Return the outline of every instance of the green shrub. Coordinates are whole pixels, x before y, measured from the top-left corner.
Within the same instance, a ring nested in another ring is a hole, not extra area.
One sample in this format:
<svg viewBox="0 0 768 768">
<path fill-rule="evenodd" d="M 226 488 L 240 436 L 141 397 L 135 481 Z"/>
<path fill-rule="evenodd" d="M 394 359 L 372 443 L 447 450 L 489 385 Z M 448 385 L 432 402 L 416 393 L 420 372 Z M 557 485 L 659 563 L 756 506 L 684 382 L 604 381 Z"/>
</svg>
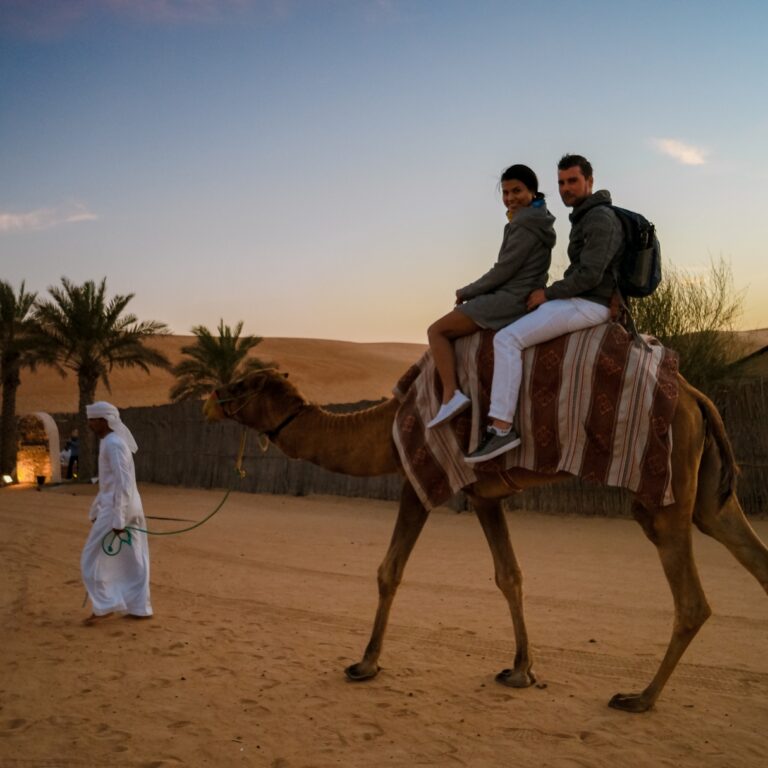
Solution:
<svg viewBox="0 0 768 768">
<path fill-rule="evenodd" d="M 741 313 L 744 291 L 735 292 L 730 264 L 722 259 L 711 262 L 709 271 L 703 275 L 695 275 L 665 263 L 663 281 L 652 295 L 644 299 L 630 301 L 631 310 L 639 331 L 654 336 L 666 346 L 679 352 L 680 372 L 691 384 L 704 391 L 710 393 L 727 372 L 729 365 L 744 352 L 733 336 L 734 323 Z"/>
</svg>

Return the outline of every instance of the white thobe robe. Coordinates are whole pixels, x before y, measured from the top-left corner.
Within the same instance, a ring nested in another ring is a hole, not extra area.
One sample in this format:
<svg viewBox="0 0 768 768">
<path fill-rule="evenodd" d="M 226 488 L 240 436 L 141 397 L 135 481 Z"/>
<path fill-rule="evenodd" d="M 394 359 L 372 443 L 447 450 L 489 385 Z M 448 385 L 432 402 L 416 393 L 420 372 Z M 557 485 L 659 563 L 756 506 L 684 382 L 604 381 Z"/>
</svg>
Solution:
<svg viewBox="0 0 768 768">
<path fill-rule="evenodd" d="M 112 529 L 122 529 L 128 526 L 145 529 L 146 525 L 135 477 L 135 470 L 132 453 L 122 438 L 111 431 L 101 440 L 99 454 L 99 491 L 90 508 L 89 517 L 93 524 L 81 556 L 82 577 L 92 602 L 94 615 L 102 615 L 115 611 L 141 616 L 152 615 L 149 586 L 149 554 L 146 534 L 131 530 L 131 544 L 123 543 L 118 554 L 111 556 L 102 551 L 102 543 L 106 535 L 108 546 L 112 539 Z M 117 548 L 119 542 L 115 541 L 112 547 Z"/>
</svg>

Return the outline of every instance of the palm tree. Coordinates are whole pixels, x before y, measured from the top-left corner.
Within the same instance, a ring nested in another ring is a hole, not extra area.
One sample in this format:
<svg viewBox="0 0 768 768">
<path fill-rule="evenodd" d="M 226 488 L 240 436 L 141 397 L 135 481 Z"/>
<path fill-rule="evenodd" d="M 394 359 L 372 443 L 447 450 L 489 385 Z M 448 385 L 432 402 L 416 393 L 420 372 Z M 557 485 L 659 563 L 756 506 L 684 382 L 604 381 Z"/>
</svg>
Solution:
<svg viewBox="0 0 768 768">
<path fill-rule="evenodd" d="M 122 314 L 135 294 L 117 295 L 109 300 L 106 295 L 106 277 L 97 286 L 92 280 L 78 286 L 62 276 L 61 285 L 47 288 L 53 299 L 38 302 L 35 315 L 43 333 L 55 347 L 60 365 L 76 374 L 78 383 L 78 426 L 82 444 L 79 461 L 79 477 L 86 479 L 92 476 L 95 453 L 94 437 L 87 426 L 86 405 L 94 401 L 97 385 L 100 380 L 110 392 L 109 373 L 115 368 L 139 367 L 149 374 L 151 366 L 167 368 L 171 365 L 165 355 L 145 344 L 151 337 L 169 332 L 165 323 L 154 321 L 139 322 L 134 314 Z"/>
<path fill-rule="evenodd" d="M 177 364 L 172 370 L 178 380 L 169 393 L 173 402 L 196 398 L 208 393 L 217 386 L 230 383 L 251 370 L 275 367 L 275 363 L 266 363 L 255 357 L 248 357 L 248 352 L 261 342 L 263 338 L 249 335 L 241 337 L 243 322 L 241 321 L 232 329 L 221 320 L 218 327 L 218 337 L 215 337 L 207 327 L 201 325 L 193 328 L 192 333 L 197 337 L 194 344 L 185 346 L 181 350 L 188 358 Z"/>
<path fill-rule="evenodd" d="M 0 474 L 15 476 L 17 453 L 16 397 L 23 368 L 34 370 L 39 363 L 53 364 L 54 356 L 40 335 L 38 327 L 34 319 L 34 307 L 37 293 L 27 293 L 23 281 L 17 295 L 9 283 L 0 280 L 0 379 L 2 383 L 2 401 L 0 421 Z"/>
</svg>

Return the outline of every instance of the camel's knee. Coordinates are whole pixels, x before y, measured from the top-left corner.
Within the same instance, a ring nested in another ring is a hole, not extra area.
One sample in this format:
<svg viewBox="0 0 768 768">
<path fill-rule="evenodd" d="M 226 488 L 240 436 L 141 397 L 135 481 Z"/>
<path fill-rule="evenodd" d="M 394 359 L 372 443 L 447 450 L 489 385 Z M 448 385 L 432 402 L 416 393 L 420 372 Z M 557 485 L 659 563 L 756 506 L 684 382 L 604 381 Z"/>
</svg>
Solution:
<svg viewBox="0 0 768 768">
<path fill-rule="evenodd" d="M 398 573 L 397 570 L 387 563 L 383 563 L 379 568 L 377 574 L 377 578 L 379 595 L 382 599 L 391 596 L 398 588 L 402 579 L 402 573 Z"/>
<path fill-rule="evenodd" d="M 679 636 L 691 638 L 697 634 L 700 629 L 709 618 L 712 613 L 711 609 L 703 593 L 696 595 L 695 599 L 675 616 L 674 633 Z"/>
<path fill-rule="evenodd" d="M 522 588 L 522 573 L 518 567 L 508 566 L 502 567 L 497 567 L 495 571 L 495 585 L 506 595 L 513 593 L 519 593 Z"/>
</svg>

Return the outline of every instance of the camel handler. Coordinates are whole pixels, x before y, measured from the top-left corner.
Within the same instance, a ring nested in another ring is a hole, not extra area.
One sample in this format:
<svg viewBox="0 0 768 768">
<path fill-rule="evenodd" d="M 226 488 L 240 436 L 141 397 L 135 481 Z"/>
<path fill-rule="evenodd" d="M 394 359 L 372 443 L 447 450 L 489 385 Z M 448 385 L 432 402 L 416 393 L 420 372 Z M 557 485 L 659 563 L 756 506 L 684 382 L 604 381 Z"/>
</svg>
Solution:
<svg viewBox="0 0 768 768">
<path fill-rule="evenodd" d="M 141 501 L 136 482 L 133 455 L 138 448 L 131 432 L 121 421 L 118 409 L 108 402 L 100 401 L 86 406 L 89 428 L 100 440 L 98 467 L 99 491 L 90 508 L 89 517 L 93 524 L 81 556 L 82 577 L 93 607 L 92 615 L 85 620 L 84 624 L 95 624 L 117 612 L 124 613 L 133 618 L 148 618 L 152 616 L 149 586 L 149 554 L 146 534 L 132 530 L 126 530 L 126 526 L 144 529 L 146 525 Z M 120 546 L 113 556 L 104 550 L 105 537 Z"/>
</svg>

